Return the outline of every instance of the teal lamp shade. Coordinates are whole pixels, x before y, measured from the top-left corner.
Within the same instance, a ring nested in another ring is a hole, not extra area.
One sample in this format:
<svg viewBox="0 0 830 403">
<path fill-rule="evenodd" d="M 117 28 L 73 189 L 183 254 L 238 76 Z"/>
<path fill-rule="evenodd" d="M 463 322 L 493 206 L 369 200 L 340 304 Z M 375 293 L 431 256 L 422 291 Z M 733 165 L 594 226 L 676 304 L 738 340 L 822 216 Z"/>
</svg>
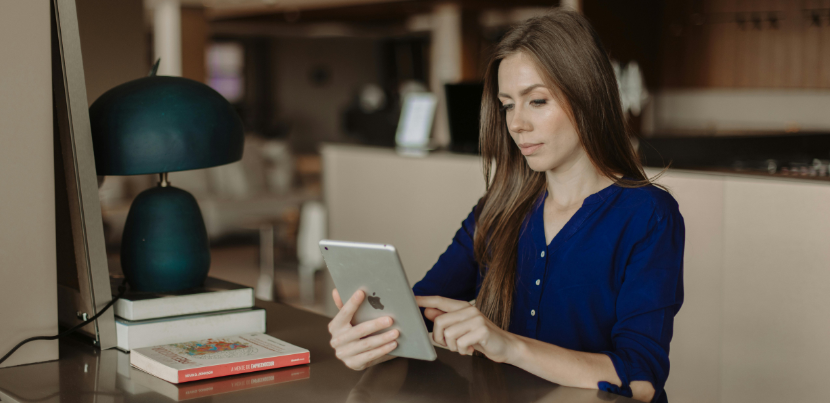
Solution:
<svg viewBox="0 0 830 403">
<path fill-rule="evenodd" d="M 96 100 L 89 109 L 97 173 L 101 175 L 126 175 L 149 174 L 207 168 L 239 161 L 242 157 L 244 141 L 242 122 L 226 99 L 216 91 L 203 83 L 179 77 L 151 76 L 128 82 L 111 89 Z"/>
<path fill-rule="evenodd" d="M 122 269 L 132 289 L 149 292 L 174 292 L 202 286 L 210 266 L 209 244 L 205 225 L 195 198 L 186 191 L 170 186 L 166 180 L 166 173 L 218 166 L 238 161 L 242 158 L 244 139 L 242 122 L 227 100 L 205 84 L 180 77 L 150 76 L 125 83 L 106 92 L 93 103 L 89 111 L 97 175 L 164 174 L 159 186 L 147 190 L 138 195 L 131 205 L 122 238 L 121 253 Z"/>
</svg>

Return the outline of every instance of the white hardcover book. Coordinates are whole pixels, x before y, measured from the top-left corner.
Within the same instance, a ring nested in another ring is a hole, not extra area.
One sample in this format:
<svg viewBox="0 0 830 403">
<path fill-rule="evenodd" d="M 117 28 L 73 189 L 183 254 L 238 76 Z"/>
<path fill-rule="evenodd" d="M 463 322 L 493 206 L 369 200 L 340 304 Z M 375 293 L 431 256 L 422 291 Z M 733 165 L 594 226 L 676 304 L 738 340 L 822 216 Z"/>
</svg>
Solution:
<svg viewBox="0 0 830 403">
<path fill-rule="evenodd" d="M 178 383 L 260 371 L 305 364 L 310 363 L 310 354 L 308 350 L 288 343 L 265 334 L 247 334 L 243 335 L 213 338 L 136 349 L 130 353 L 130 362 L 132 366 L 171 383 Z M 240 379 L 236 379 L 223 386 L 230 389 L 254 386 L 258 383 L 276 381 L 277 377 L 257 379 L 252 385 L 234 384 Z M 280 373 L 279 381 L 307 377 L 308 371 L 297 371 L 297 373 Z"/>
<path fill-rule="evenodd" d="M 254 289 L 208 276 L 203 287 L 176 293 L 152 293 L 129 290 L 114 304 L 114 311 L 115 315 L 124 319 L 134 321 L 229 310 L 254 307 Z M 122 278 L 111 278 L 111 283 L 113 295 L 117 295 L 119 286 L 123 280 Z"/>
<path fill-rule="evenodd" d="M 264 333 L 266 329 L 266 311 L 261 308 L 244 309 L 174 317 L 139 321 L 131 321 L 116 317 L 117 347 L 125 352 L 138 348 L 189 341 L 208 338 L 223 337 L 244 333 Z"/>
</svg>

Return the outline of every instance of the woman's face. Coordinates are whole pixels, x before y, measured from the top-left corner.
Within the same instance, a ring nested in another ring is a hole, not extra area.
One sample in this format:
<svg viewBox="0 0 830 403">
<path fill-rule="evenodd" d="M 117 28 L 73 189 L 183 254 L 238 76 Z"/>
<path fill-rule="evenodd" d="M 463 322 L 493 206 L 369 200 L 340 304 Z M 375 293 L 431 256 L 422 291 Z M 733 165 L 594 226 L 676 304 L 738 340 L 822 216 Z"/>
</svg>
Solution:
<svg viewBox="0 0 830 403">
<path fill-rule="evenodd" d="M 582 147 L 575 129 L 565 109 L 556 100 L 551 89 L 546 87 L 543 80 L 531 59 L 519 51 L 502 60 L 499 66 L 498 76 L 499 98 L 502 108 L 505 112 L 507 128 L 513 140 L 524 156 L 530 168 L 537 172 L 567 170 L 583 157 L 587 157 Z"/>
</svg>

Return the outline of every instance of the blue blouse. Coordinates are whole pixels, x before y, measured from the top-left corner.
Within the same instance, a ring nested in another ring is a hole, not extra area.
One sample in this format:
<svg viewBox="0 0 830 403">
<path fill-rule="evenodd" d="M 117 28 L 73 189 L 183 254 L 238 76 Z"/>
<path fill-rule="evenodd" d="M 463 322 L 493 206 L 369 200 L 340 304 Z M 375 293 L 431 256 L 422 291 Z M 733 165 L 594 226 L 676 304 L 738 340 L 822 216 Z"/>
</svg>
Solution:
<svg viewBox="0 0 830 403">
<path fill-rule="evenodd" d="M 673 331 L 673 320 L 683 302 L 683 279 L 684 223 L 676 202 L 670 194 L 653 186 L 631 189 L 612 185 L 585 199 L 582 205 L 550 243 L 546 245 L 543 216 L 545 194 L 539 197 L 520 231 L 515 291 L 509 332 L 577 351 L 601 353 L 609 356 L 622 383 L 622 388 L 600 381 L 599 389 L 630 396 L 629 382 L 641 380 L 651 382 L 655 389 L 655 402 L 667 402 L 664 386 L 669 372 L 669 347 Z M 450 245 L 430 271 L 413 288 L 415 295 L 436 295 L 459 300 L 474 300 L 479 292 L 483 278 L 474 256 L 473 241 L 476 220 L 472 211 L 463 222 Z"/>
</svg>

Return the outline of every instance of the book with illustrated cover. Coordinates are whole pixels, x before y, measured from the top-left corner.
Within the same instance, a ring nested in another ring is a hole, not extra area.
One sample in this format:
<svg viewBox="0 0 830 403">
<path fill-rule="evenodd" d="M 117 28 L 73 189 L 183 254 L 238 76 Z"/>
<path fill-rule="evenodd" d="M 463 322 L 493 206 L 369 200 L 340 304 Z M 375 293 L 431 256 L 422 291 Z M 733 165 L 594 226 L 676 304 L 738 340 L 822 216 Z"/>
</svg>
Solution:
<svg viewBox="0 0 830 403">
<path fill-rule="evenodd" d="M 217 338 L 134 349 L 130 355 L 130 365 L 171 383 L 179 383 L 278 368 L 310 363 L 310 351 L 265 334 L 247 334 L 236 336 Z"/>
</svg>

